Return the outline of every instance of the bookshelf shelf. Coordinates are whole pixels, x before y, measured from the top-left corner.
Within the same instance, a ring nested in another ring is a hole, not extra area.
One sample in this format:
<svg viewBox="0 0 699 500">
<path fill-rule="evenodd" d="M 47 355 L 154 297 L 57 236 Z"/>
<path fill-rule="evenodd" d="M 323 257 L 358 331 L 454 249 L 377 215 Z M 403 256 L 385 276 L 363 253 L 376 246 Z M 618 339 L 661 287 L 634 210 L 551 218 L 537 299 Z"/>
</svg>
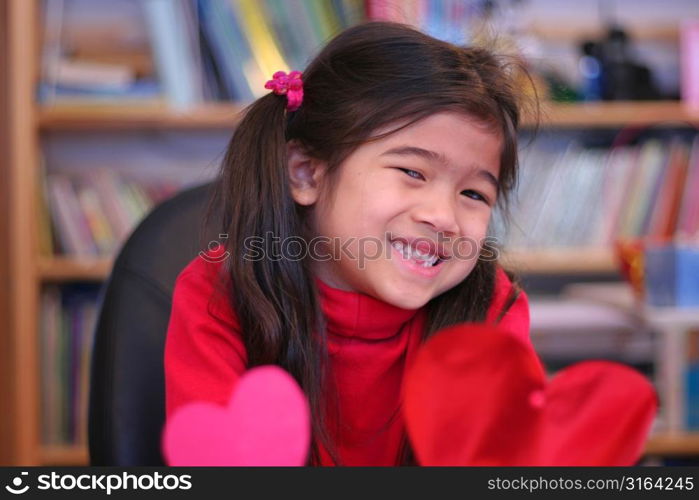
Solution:
<svg viewBox="0 0 699 500">
<path fill-rule="evenodd" d="M 693 432 L 691 433 L 665 434 L 658 434 L 650 437 L 646 445 L 645 451 L 646 455 L 663 455 L 668 456 L 673 455 L 677 456 L 686 455 L 699 455 L 699 432 Z"/>
<path fill-rule="evenodd" d="M 567 104 L 546 104 L 542 106 L 542 125 L 550 127 L 576 127 L 593 128 L 652 125 L 666 126 L 694 124 L 699 126 L 699 109 L 690 109 L 679 101 L 620 102 L 575 103 Z"/>
<path fill-rule="evenodd" d="M 39 127 L 44 130 L 112 130 L 133 128 L 228 129 L 234 126 L 239 118 L 238 113 L 244 109 L 244 105 L 235 103 L 219 103 L 178 111 L 161 104 L 140 105 L 136 104 L 112 105 L 65 104 L 39 108 L 38 115 Z M 699 125 L 699 110 L 690 110 L 679 101 L 660 101 L 656 102 L 606 102 L 596 103 L 546 104 L 542 106 L 542 127 L 583 127 L 587 128 L 628 126 L 684 124 L 688 123 Z M 531 121 L 525 121 L 524 126 L 531 126 Z"/>
<path fill-rule="evenodd" d="M 653 435 L 648 439 L 644 451 L 645 455 L 650 455 L 677 456 L 699 454 L 699 431 L 694 433 L 672 434 L 659 434 Z M 86 446 L 72 446 L 70 447 L 42 447 L 41 452 L 40 460 L 43 465 L 71 466 L 69 465 L 86 465 L 89 461 L 89 453 Z"/>
<path fill-rule="evenodd" d="M 243 105 L 232 103 L 212 104 L 184 110 L 177 110 L 161 105 L 139 105 L 135 104 L 123 105 L 57 105 L 39 108 L 38 123 L 41 130 L 119 130 L 134 128 L 179 129 L 232 129 L 239 119 L 239 112 L 245 109 Z"/>
<path fill-rule="evenodd" d="M 107 278 L 111 270 L 113 262 L 111 258 L 81 258 L 81 259 L 66 257 L 50 257 L 39 260 L 38 273 L 43 282 L 93 281 L 101 281 Z"/>
<path fill-rule="evenodd" d="M 568 249 L 557 251 L 552 250 L 540 251 L 511 251 L 506 253 L 501 260 L 506 268 L 520 273 L 551 274 L 581 274 L 600 273 L 609 274 L 617 272 L 617 268 L 612 250 L 604 249 Z"/>
<path fill-rule="evenodd" d="M 699 431 L 694 433 L 674 434 L 657 434 L 650 437 L 647 442 L 644 451 L 645 455 L 650 455 L 677 456 L 699 454 Z M 42 465 L 71 466 L 86 465 L 89 461 L 89 453 L 86 446 L 55 447 L 49 447 L 45 446 L 41 448 L 40 457 L 40 461 Z"/>
<path fill-rule="evenodd" d="M 615 273 L 617 268 L 611 251 L 594 249 L 596 250 L 570 250 L 558 252 L 549 251 L 535 252 L 509 252 L 502 257 L 505 267 L 514 271 L 525 273 L 550 274 L 566 273 L 571 274 L 600 273 Z M 47 257 L 39 261 L 39 275 L 44 282 L 93 281 L 101 281 L 107 278 L 114 262 L 111 258 L 95 258 Z"/>
<path fill-rule="evenodd" d="M 89 454 L 87 446 L 82 446 L 77 445 L 73 446 L 43 446 L 40 450 L 39 462 L 44 466 L 83 466 L 89 464 Z"/>
</svg>

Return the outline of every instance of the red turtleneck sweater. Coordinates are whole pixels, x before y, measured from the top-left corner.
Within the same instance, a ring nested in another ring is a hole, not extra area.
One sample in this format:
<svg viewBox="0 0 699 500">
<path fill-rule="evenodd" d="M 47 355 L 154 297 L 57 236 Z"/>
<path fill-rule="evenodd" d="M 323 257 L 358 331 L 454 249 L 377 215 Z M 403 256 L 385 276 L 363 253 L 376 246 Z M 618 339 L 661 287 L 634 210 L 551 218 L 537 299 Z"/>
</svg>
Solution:
<svg viewBox="0 0 699 500">
<path fill-rule="evenodd" d="M 360 293 L 338 290 L 316 279 L 323 311 L 326 317 L 328 346 L 332 374 L 337 392 L 337 407 L 339 418 L 329 422 L 330 435 L 334 438 L 342 465 L 396 465 L 404 428 L 399 409 L 403 374 L 418 346 L 425 318 L 424 309 L 404 310 Z M 246 369 L 247 358 L 238 320 L 225 298 L 216 289 L 216 278 L 221 264 L 208 262 L 197 257 L 181 273 L 176 282 L 165 350 L 166 405 L 168 417 L 181 405 L 199 400 L 225 405 L 237 380 Z M 527 296 L 523 291 L 498 324 L 529 344 L 529 314 Z M 504 272 L 498 268 L 494 297 L 487 315 L 487 322 L 494 322 L 501 312 L 512 286 Z M 321 450 L 324 465 L 332 463 L 326 452 Z"/>
</svg>

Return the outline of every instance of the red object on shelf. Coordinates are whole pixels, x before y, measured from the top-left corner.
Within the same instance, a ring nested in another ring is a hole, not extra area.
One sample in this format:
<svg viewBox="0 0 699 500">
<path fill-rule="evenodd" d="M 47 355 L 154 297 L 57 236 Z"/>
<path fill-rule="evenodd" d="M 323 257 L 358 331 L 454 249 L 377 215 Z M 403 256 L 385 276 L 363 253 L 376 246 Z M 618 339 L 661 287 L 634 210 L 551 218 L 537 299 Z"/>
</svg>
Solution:
<svg viewBox="0 0 699 500">
<path fill-rule="evenodd" d="M 645 290 L 644 286 L 645 278 L 645 271 L 644 256 L 645 246 L 642 239 L 629 239 L 615 241 L 614 249 L 616 258 L 620 267 L 620 271 L 623 276 L 631 286 L 638 300 L 642 301 L 645 295 Z"/>
</svg>

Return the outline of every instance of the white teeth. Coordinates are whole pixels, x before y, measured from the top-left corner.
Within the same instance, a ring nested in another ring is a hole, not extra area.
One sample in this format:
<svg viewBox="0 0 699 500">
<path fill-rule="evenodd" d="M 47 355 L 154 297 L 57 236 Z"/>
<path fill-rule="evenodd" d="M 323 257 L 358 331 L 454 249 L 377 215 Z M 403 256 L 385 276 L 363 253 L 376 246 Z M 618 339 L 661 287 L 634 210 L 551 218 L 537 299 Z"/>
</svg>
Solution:
<svg viewBox="0 0 699 500">
<path fill-rule="evenodd" d="M 430 267 L 434 265 L 437 262 L 438 258 L 437 256 L 430 258 L 426 259 L 423 265 L 423 267 Z"/>
<path fill-rule="evenodd" d="M 391 244 L 396 250 L 402 254 L 405 259 L 412 259 L 421 261 L 421 265 L 424 267 L 431 267 L 439 260 L 439 256 L 432 256 L 428 253 L 424 253 L 419 250 L 407 245 L 400 241 L 395 241 Z"/>
</svg>

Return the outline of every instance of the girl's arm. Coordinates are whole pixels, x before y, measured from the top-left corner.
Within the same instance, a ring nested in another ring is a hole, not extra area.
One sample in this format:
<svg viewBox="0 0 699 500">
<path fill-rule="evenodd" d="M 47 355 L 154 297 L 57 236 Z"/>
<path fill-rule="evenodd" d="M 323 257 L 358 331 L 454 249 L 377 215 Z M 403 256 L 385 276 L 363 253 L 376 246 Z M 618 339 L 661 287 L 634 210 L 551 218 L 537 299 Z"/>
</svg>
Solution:
<svg viewBox="0 0 699 500">
<path fill-rule="evenodd" d="M 181 405 L 195 401 L 205 401 L 223 405 L 227 403 L 235 384 L 246 369 L 247 359 L 237 319 L 223 297 L 215 291 L 216 278 L 220 263 L 212 263 L 196 257 L 178 277 L 174 290 L 172 308 L 167 335 L 165 351 L 166 413 L 168 418 Z"/>
</svg>

